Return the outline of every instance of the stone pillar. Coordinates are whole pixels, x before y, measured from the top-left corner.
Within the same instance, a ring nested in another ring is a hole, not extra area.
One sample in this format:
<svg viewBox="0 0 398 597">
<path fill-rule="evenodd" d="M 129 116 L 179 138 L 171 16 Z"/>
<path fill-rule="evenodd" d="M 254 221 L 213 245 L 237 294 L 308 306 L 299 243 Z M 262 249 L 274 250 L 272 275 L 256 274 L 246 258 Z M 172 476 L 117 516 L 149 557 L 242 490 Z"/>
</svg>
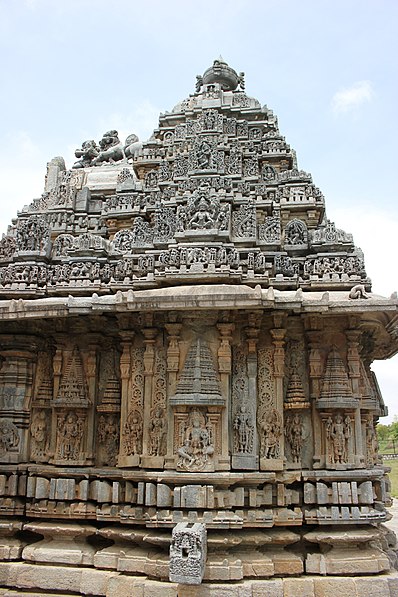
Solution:
<svg viewBox="0 0 398 597">
<path fill-rule="evenodd" d="M 321 352 L 321 331 L 311 330 L 307 332 L 309 344 L 309 368 L 310 394 L 312 414 L 312 423 L 314 435 L 314 449 L 313 464 L 314 468 L 319 468 L 322 466 L 321 462 L 324 461 L 324 454 L 322 457 L 322 423 L 316 403 L 320 396 L 320 387 L 323 370 Z"/>
<path fill-rule="evenodd" d="M 231 382 L 232 354 L 231 348 L 232 334 L 235 328 L 234 323 L 218 323 L 217 325 L 220 335 L 220 345 L 218 351 L 218 365 L 220 377 L 221 389 L 221 393 L 225 400 L 225 407 L 222 411 L 222 452 L 219 457 L 219 461 L 220 469 L 229 469 L 229 455 L 231 435 L 230 431 L 232 419 L 230 409 Z"/>
<path fill-rule="evenodd" d="M 358 400 L 358 407 L 354 412 L 354 417 L 355 451 L 354 461 L 357 466 L 365 466 L 365 454 L 364 447 L 362 443 L 362 434 L 361 415 L 359 406 L 360 392 L 360 357 L 358 347 L 361 332 L 356 329 L 346 330 L 347 344 L 347 357 L 348 373 L 352 387 L 353 397 Z M 356 321 L 350 323 L 355 325 Z"/>
<path fill-rule="evenodd" d="M 87 411 L 87 426 L 88 432 L 84 440 L 85 442 L 85 451 L 87 455 L 87 458 L 94 462 L 95 422 L 95 408 L 97 389 L 97 382 L 96 378 L 97 374 L 97 351 L 96 344 L 92 344 L 89 348 L 86 358 L 86 374 L 88 390 L 89 407 Z"/>
</svg>

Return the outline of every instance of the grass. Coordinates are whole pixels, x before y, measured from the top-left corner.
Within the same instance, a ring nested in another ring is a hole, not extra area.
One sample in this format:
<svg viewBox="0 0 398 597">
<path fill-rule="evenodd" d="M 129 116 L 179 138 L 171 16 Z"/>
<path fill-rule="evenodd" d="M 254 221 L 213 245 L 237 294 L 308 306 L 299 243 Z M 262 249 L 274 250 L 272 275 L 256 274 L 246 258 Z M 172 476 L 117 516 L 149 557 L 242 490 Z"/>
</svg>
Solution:
<svg viewBox="0 0 398 597">
<path fill-rule="evenodd" d="M 389 476 L 391 483 L 391 495 L 396 498 L 398 498 L 398 459 L 394 459 L 396 460 L 389 460 L 384 462 L 385 466 L 391 467 L 391 473 L 390 471 Z"/>
</svg>

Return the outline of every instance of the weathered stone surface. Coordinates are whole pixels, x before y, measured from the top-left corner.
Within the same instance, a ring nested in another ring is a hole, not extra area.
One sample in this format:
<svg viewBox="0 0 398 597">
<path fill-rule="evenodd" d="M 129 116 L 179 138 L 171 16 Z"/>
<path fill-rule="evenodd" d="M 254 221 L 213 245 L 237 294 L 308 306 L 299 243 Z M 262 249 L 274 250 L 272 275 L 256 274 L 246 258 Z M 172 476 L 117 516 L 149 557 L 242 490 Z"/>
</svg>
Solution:
<svg viewBox="0 0 398 597">
<path fill-rule="evenodd" d="M 185 523 L 178 523 L 173 529 L 171 546 L 170 547 L 170 562 L 169 577 L 171 582 L 176 582 L 182 584 L 197 585 L 201 583 L 204 575 L 207 555 L 207 535 L 205 526 L 196 522 L 192 525 Z"/>
<path fill-rule="evenodd" d="M 160 117 L 159 126 L 149 141 L 141 143 L 133 133 L 124 141 L 115 130 L 106 131 L 101 139 L 83 141 L 70 170 L 60 157 L 49 161 L 44 194 L 21 211 L 0 244 L 0 512 L 0 573 L 3 586 L 51 590 L 58 569 L 60 591 L 86 594 L 225 594 L 245 597 L 264 589 L 273 597 L 283 590 L 288 595 L 330 591 L 324 578 L 287 579 L 293 575 L 341 576 L 329 586 L 353 588 L 354 576 L 385 573 L 395 560 L 393 536 L 378 530 L 390 502 L 389 484 L 378 456 L 375 425 L 386 410 L 370 366 L 373 360 L 387 358 L 398 351 L 397 299 L 373 295 L 362 255 L 350 235 L 326 218 L 324 197 L 307 172 L 298 170 L 295 154 L 282 136 L 273 112 L 245 93 L 244 77 L 219 59 L 197 80 L 197 91 Z M 167 582 L 173 529 L 204 529 L 208 530 L 208 555 L 200 532 L 195 571 L 187 571 L 192 545 L 180 546 L 177 582 L 204 582 L 195 589 Z"/>
</svg>

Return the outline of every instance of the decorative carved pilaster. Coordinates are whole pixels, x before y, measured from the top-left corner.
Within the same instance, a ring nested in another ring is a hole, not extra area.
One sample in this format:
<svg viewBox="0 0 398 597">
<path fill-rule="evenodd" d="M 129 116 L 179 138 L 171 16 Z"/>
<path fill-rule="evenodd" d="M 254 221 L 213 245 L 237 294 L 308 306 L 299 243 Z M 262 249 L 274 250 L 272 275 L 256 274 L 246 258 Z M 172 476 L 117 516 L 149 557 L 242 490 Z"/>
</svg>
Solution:
<svg viewBox="0 0 398 597">
<path fill-rule="evenodd" d="M 285 370 L 285 352 L 284 347 L 285 341 L 286 329 L 277 327 L 270 330 L 273 347 L 273 370 L 275 395 L 273 408 L 264 412 L 262 418 L 259 422 L 260 444 L 260 468 L 263 470 L 283 470 L 284 452 L 283 430 L 284 426 L 283 413 L 283 403 L 284 399 L 283 390 L 283 385 Z M 273 323 L 283 325 L 283 320 L 280 316 L 275 316 Z"/>
<path fill-rule="evenodd" d="M 320 420 L 319 412 L 316 407 L 316 403 L 320 396 L 321 380 L 323 372 L 322 355 L 321 351 L 322 341 L 322 331 L 310 329 L 307 334 L 309 349 L 308 357 L 309 365 L 309 377 L 310 393 L 312 416 L 312 425 L 314 436 L 314 449 L 313 464 L 314 468 L 319 468 L 321 459 L 322 449 L 321 418 Z"/>
<path fill-rule="evenodd" d="M 2 364 L 0 371 L 0 461 L 7 463 L 25 462 L 28 458 L 29 446 L 29 423 L 33 384 L 33 377 L 37 355 L 38 347 L 36 338 L 25 335 L 16 335 L 14 336 L 4 336 L 0 337 L 1 348 L 0 357 Z"/>
<path fill-rule="evenodd" d="M 232 421 L 232 414 L 230 410 L 231 375 L 232 369 L 232 351 L 231 347 L 232 337 L 235 327 L 233 323 L 222 322 L 216 325 L 220 335 L 220 344 L 218 350 L 218 365 L 220 377 L 221 393 L 225 400 L 225 407 L 222 411 L 222 455 L 220 455 L 220 466 L 225 466 L 226 469 L 229 469 L 229 447 L 230 425 Z"/>
<path fill-rule="evenodd" d="M 121 387 L 119 376 L 118 365 L 119 357 L 113 344 L 103 347 L 100 358 L 99 375 L 99 383 L 98 381 L 100 403 L 97 406 L 96 445 L 96 460 L 99 465 L 116 466 L 119 452 L 120 434 Z"/>
<path fill-rule="evenodd" d="M 143 357 L 144 369 L 144 390 L 143 433 L 143 444 L 142 451 L 145 456 L 149 455 L 150 447 L 150 424 L 152 403 L 153 383 L 155 356 L 155 349 L 156 337 L 158 333 L 157 329 L 153 327 L 147 327 L 142 329 L 142 333 L 144 337 L 144 353 Z M 147 463 L 145 459 L 145 466 Z"/>
<path fill-rule="evenodd" d="M 171 323 L 166 323 L 165 327 L 168 334 L 167 361 L 168 382 L 167 389 L 167 397 L 174 395 L 176 389 L 177 377 L 180 365 L 180 348 L 179 343 L 182 324 L 173 322 Z M 173 426 L 171 423 L 168 427 L 167 438 L 167 458 L 173 462 L 174 462 L 174 456 L 173 451 L 174 447 Z M 167 400 L 166 410 L 166 414 L 168 422 L 172 422 L 174 416 L 173 409 Z"/>
<path fill-rule="evenodd" d="M 118 466 L 138 466 L 142 449 L 143 400 L 144 396 L 144 380 L 143 349 L 133 347 L 134 331 L 120 331 L 122 352 L 120 357 L 121 393 L 120 449 L 118 461 Z"/>
<path fill-rule="evenodd" d="M 50 449 L 51 445 L 51 425 L 52 413 L 51 404 L 53 396 L 53 378 L 52 355 L 49 349 L 39 351 L 35 377 L 35 383 L 32 404 L 32 413 L 30 425 L 30 457 L 35 462 L 48 462 L 50 457 L 53 456 Z"/>
<path fill-rule="evenodd" d="M 233 435 L 232 467 L 236 469 L 253 470 L 258 469 L 257 433 L 256 424 L 257 396 L 257 346 L 259 330 L 256 314 L 249 314 L 249 326 L 245 328 L 247 351 L 235 351 L 236 361 L 234 365 L 233 397 L 232 410 Z"/>
<path fill-rule="evenodd" d="M 361 331 L 355 329 L 346 330 L 347 344 L 347 357 L 348 373 L 352 388 L 353 397 L 359 400 L 360 396 L 361 359 L 360 361 L 359 346 L 359 342 L 361 334 Z M 366 444 L 363 444 L 362 440 L 361 425 L 361 416 L 358 400 L 358 407 L 354 413 L 355 421 L 354 426 L 355 448 L 355 458 L 358 466 L 364 466 L 366 457 Z"/>
</svg>

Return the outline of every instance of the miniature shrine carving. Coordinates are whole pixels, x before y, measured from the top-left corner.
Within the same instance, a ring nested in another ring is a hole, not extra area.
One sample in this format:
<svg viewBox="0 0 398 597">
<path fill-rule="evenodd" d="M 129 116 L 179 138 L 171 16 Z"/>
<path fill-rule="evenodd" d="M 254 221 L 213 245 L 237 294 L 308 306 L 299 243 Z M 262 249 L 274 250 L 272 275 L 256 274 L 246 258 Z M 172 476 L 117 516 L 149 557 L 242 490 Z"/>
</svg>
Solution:
<svg viewBox="0 0 398 597">
<path fill-rule="evenodd" d="M 196 80 L 196 91 L 161 116 L 153 136 L 143 143 L 132 133 L 123 144 L 114 128 L 97 140 L 85 140 L 75 152 L 76 160 L 68 169 L 61 157 L 49 161 L 43 195 L 23 209 L 0 242 L 0 530 L 5 537 L 0 549 L 4 561 L 42 569 L 62 567 L 62 579 L 80 567 L 93 574 L 93 594 L 105 594 L 98 577 L 144 583 L 160 580 L 186 584 L 255 582 L 272 576 L 376 574 L 390 570 L 384 524 L 390 502 L 389 483 L 378 452 L 376 423 L 387 411 L 370 364 L 376 359 L 387 359 L 398 351 L 398 302 L 373 294 L 361 250 L 355 246 L 353 237 L 326 218 L 325 198 L 308 173 L 298 168 L 296 155 L 281 134 L 275 114 L 245 92 L 244 78 L 220 58 Z M 355 555 L 348 566 L 344 545 Z"/>
</svg>

